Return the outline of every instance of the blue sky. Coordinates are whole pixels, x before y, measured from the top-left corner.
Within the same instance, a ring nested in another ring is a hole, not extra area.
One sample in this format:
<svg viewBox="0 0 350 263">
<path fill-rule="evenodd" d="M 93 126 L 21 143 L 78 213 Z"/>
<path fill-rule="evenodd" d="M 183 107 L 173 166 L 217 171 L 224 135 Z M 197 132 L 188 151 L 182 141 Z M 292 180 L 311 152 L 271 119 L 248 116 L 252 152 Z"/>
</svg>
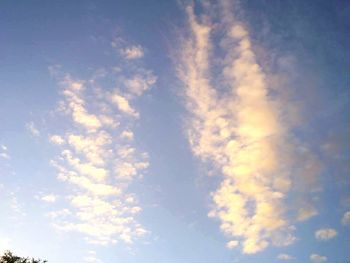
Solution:
<svg viewBox="0 0 350 263">
<path fill-rule="evenodd" d="M 51 262 L 244 262 L 345 262 L 349 261 L 350 207 L 349 177 L 350 139 L 349 109 L 350 61 L 349 15 L 350 5 L 347 1 L 264 1 L 161 1 L 151 0 L 107 1 L 2 1 L 0 5 L 0 210 L 0 251 L 10 249 L 20 255 L 44 258 Z"/>
</svg>

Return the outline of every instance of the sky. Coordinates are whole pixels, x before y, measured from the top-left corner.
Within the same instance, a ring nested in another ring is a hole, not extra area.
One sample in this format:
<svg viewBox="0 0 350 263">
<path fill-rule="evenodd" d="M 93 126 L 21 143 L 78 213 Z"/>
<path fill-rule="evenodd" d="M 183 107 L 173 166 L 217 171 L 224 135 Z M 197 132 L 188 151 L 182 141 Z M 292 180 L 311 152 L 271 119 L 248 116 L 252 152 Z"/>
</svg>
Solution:
<svg viewBox="0 0 350 263">
<path fill-rule="evenodd" d="M 223 0 L 201 1 L 153 0 L 15 1 L 5 0 L 0 2 L 0 251 L 10 250 L 19 255 L 47 259 L 49 263 L 62 262 L 130 263 L 143 262 L 157 263 L 218 262 L 226 263 L 277 262 L 345 263 L 350 261 L 350 74 L 350 2 L 342 0 L 268 0 Z"/>
</svg>

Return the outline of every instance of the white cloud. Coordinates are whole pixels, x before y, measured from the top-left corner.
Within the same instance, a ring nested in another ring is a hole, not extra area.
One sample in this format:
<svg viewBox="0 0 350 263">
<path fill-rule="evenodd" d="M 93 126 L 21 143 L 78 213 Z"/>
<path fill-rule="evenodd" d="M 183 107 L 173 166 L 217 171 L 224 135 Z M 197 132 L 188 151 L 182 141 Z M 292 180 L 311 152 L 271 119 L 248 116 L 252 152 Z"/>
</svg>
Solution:
<svg viewBox="0 0 350 263">
<path fill-rule="evenodd" d="M 320 229 L 315 232 L 315 238 L 320 241 L 326 241 L 330 239 L 332 239 L 338 235 L 336 234 L 338 234 L 336 230 L 331 228 L 326 228 L 324 229 Z"/>
<path fill-rule="evenodd" d="M 2 153 L 0 153 L 0 157 L 4 159 L 10 159 L 10 157 L 8 153 L 4 152 Z"/>
<path fill-rule="evenodd" d="M 283 253 L 279 254 L 277 256 L 278 261 L 279 260 L 291 260 L 295 258 L 291 256 L 291 255 Z"/>
<path fill-rule="evenodd" d="M 232 62 L 231 69 L 225 68 L 236 80 L 236 95 L 238 99 L 233 106 L 230 101 L 220 101 L 216 92 L 211 86 L 207 78 L 209 65 L 209 54 L 211 46 L 210 37 L 211 26 L 198 23 L 191 8 L 188 8 L 189 22 L 194 36 L 184 50 L 184 69 L 180 72 L 180 76 L 187 86 L 187 97 L 189 101 L 190 109 L 197 117 L 189 131 L 191 144 L 195 153 L 204 159 L 210 158 L 217 166 L 222 167 L 222 171 L 226 178 L 222 183 L 220 187 L 213 195 L 214 202 L 216 206 L 208 215 L 219 218 L 222 222 L 221 228 L 226 234 L 242 238 L 243 253 L 255 253 L 264 249 L 269 245 L 269 241 L 276 231 L 282 231 L 289 224 L 283 217 L 283 193 L 269 187 L 266 182 L 270 180 L 267 173 L 277 173 L 276 146 L 275 138 L 282 136 L 278 117 L 274 111 L 273 105 L 266 96 L 266 88 L 263 75 L 249 46 L 249 40 L 246 32 L 243 39 L 236 39 L 244 49 L 235 50 L 237 60 Z M 257 209 L 249 215 L 247 204 L 254 202 Z M 233 31 L 245 31 L 242 27 L 233 26 Z M 236 113 L 232 114 L 231 109 L 236 109 Z M 232 120 L 237 120 L 234 128 Z M 250 92 L 245 91 L 250 86 Z M 284 180 L 288 180 L 288 178 L 279 177 Z M 258 106 L 260 111 L 255 111 Z"/>
<path fill-rule="evenodd" d="M 65 141 L 64 140 L 61 136 L 57 135 L 54 135 L 49 138 L 50 142 L 52 142 L 54 144 L 60 145 L 64 144 Z"/>
<path fill-rule="evenodd" d="M 316 183 L 320 169 L 320 161 L 288 132 L 289 124 L 285 122 L 283 107 L 276 96 L 272 97 L 267 81 L 268 77 L 258 63 L 253 49 L 248 31 L 243 24 L 235 20 L 228 1 L 220 1 L 221 9 L 219 25 L 211 23 L 211 11 L 205 12 L 206 19 L 200 19 L 200 15 L 196 16 L 191 6 L 186 9 L 188 17 L 189 31 L 179 53 L 178 75 L 185 87 L 184 94 L 189 115 L 186 128 L 190 145 L 194 154 L 204 161 L 209 162 L 216 172 L 223 174 L 223 179 L 218 189 L 212 193 L 214 205 L 208 216 L 221 220 L 220 228 L 227 236 L 236 238 L 242 246 L 243 253 L 252 254 L 266 249 L 269 245 L 284 246 L 292 244 L 296 239 L 294 235 L 295 228 L 291 219 L 287 217 L 286 197 L 293 190 L 302 191 L 306 184 L 310 191 Z M 212 58 L 214 48 L 221 48 L 225 55 L 221 70 L 223 76 L 220 83 L 225 83 L 219 89 L 213 84 L 218 82 L 211 71 L 212 64 L 216 65 Z M 301 210 L 298 216 L 300 220 L 306 220 L 318 212 L 304 199 L 303 204 L 307 209 Z M 222 39 L 213 40 L 214 30 L 221 30 Z M 202 10 L 211 9 L 208 3 Z M 214 46 L 219 42 L 221 46 Z"/>
<path fill-rule="evenodd" d="M 309 258 L 311 262 L 316 263 L 320 263 L 327 262 L 327 257 L 316 254 L 311 254 Z"/>
<path fill-rule="evenodd" d="M 305 221 L 312 217 L 316 216 L 318 213 L 318 212 L 312 205 L 308 204 L 305 206 L 301 207 L 298 209 L 297 220 L 300 221 Z"/>
<path fill-rule="evenodd" d="M 342 223 L 343 225 L 347 225 L 350 224 L 350 211 L 346 211 L 348 212 L 345 212 L 342 218 Z"/>
<path fill-rule="evenodd" d="M 141 174 L 148 166 L 148 156 L 135 147 L 133 128 L 140 114 L 130 105 L 146 90 L 155 83 L 155 77 L 148 71 L 139 66 L 126 69 L 121 64 L 121 69 L 116 72 L 114 69 L 104 69 L 103 74 L 96 73 L 91 80 L 78 80 L 68 75 L 55 73 L 59 78 L 59 82 L 62 89 L 62 99 L 60 103 L 60 110 L 71 122 L 72 126 L 64 132 L 50 137 L 50 141 L 61 147 L 61 154 L 51 161 L 51 165 L 57 169 L 57 178 L 61 181 L 69 184 L 72 189 L 71 193 L 61 200 L 67 200 L 67 208 L 56 211 L 52 211 L 46 215 L 52 220 L 54 228 L 62 231 L 82 233 L 89 243 L 104 245 L 114 244 L 120 241 L 130 244 L 136 239 L 148 233 L 137 221 L 137 216 L 142 210 L 137 201 L 135 195 L 129 192 L 129 185 L 137 178 L 142 178 Z M 102 89 L 104 78 L 113 78 L 117 84 L 115 90 Z M 90 253 L 84 260 L 91 262 L 99 262 L 94 253 Z M 127 78 L 121 74 L 126 71 L 130 73 Z"/>
<path fill-rule="evenodd" d="M 48 203 L 52 203 L 56 202 L 57 198 L 57 196 L 53 194 L 47 194 L 49 195 L 45 195 L 40 198 L 41 200 Z"/>
<path fill-rule="evenodd" d="M 231 249 L 235 248 L 239 245 L 239 241 L 235 240 L 232 240 L 230 241 L 226 244 L 227 248 Z"/>
<path fill-rule="evenodd" d="M 147 73 L 142 75 L 140 74 L 136 75 L 132 78 L 128 79 L 125 80 L 125 85 L 128 91 L 132 94 L 139 96 L 147 90 L 153 85 L 156 83 L 156 79 L 158 79 L 150 72 L 145 72 Z"/>
<path fill-rule="evenodd" d="M 131 46 L 120 50 L 121 55 L 125 57 L 127 59 L 138 59 L 143 57 L 144 55 L 144 51 L 142 47 L 138 45 L 139 46 Z"/>
<path fill-rule="evenodd" d="M 119 110 L 127 114 L 132 116 L 137 117 L 139 116 L 138 112 L 137 112 L 130 106 L 129 101 L 127 98 L 119 94 L 117 93 L 119 92 L 115 92 L 112 96 L 112 102 L 115 103 Z"/>
<path fill-rule="evenodd" d="M 88 251 L 86 256 L 84 257 L 84 261 L 89 262 L 100 263 L 104 262 L 98 258 L 97 257 L 97 253 L 95 251 L 91 250 L 89 251 Z"/>
<path fill-rule="evenodd" d="M 18 200 L 16 192 L 10 192 L 10 207 L 13 213 L 15 219 L 21 223 L 23 222 L 21 221 L 26 215 L 26 213 L 21 202 Z"/>
<path fill-rule="evenodd" d="M 133 132 L 131 131 L 126 130 L 122 132 L 121 137 L 122 138 L 130 140 L 133 140 L 134 136 Z"/>
<path fill-rule="evenodd" d="M 69 210 L 67 209 L 63 209 L 61 210 L 53 211 L 46 214 L 46 216 L 52 219 L 63 218 L 61 217 L 66 217 L 72 214 L 73 213 Z"/>
<path fill-rule="evenodd" d="M 64 89 L 63 94 L 65 97 L 66 101 L 62 101 L 67 107 L 68 111 L 70 111 L 73 121 L 77 124 L 82 126 L 86 128 L 88 132 L 92 132 L 101 127 L 101 122 L 96 115 L 89 113 L 86 108 L 84 98 L 82 94 L 86 88 L 82 81 L 73 81 L 70 76 L 66 76 L 64 80 L 61 83 Z"/>
<path fill-rule="evenodd" d="M 39 136 L 40 136 L 40 132 L 35 126 L 34 122 L 30 122 L 26 124 L 26 128 L 32 135 L 36 137 Z"/>
<path fill-rule="evenodd" d="M 85 175 L 97 181 L 103 181 L 108 175 L 108 171 L 105 169 L 100 167 L 96 167 L 92 162 L 83 162 L 78 158 L 73 156 L 71 151 L 65 149 L 62 153 L 63 158 L 68 162 L 75 171 L 82 175 Z"/>
<path fill-rule="evenodd" d="M 109 147 L 112 142 L 111 135 L 105 132 L 101 131 L 92 135 L 90 134 L 87 136 L 82 136 L 73 134 L 69 134 L 67 139 L 69 144 L 73 147 L 75 151 L 79 153 L 83 153 L 92 164 L 97 165 L 103 165 L 105 160 L 109 154 L 106 148 Z"/>
<path fill-rule="evenodd" d="M 7 151 L 8 150 L 7 146 L 3 145 L 1 145 L 1 149 L 4 151 Z"/>
</svg>

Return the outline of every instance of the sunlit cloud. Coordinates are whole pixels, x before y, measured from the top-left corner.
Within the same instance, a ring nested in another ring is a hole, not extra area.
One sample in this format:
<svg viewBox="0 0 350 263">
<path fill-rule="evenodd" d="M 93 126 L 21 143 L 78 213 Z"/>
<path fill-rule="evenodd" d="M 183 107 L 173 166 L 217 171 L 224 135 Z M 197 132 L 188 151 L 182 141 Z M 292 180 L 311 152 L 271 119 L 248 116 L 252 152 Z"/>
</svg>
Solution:
<svg viewBox="0 0 350 263">
<path fill-rule="evenodd" d="M 119 110 L 127 114 L 132 116 L 137 117 L 139 116 L 138 112 L 137 112 L 130 106 L 129 102 L 126 98 L 121 95 L 117 94 L 119 93 L 117 91 L 112 97 L 112 102 L 116 104 Z"/>
<path fill-rule="evenodd" d="M 142 210 L 138 203 L 138 197 L 129 191 L 129 185 L 140 178 L 149 165 L 147 153 L 141 151 L 135 147 L 133 128 L 140 114 L 134 105 L 142 94 L 154 85 L 156 78 L 150 71 L 139 67 L 123 68 L 118 71 L 105 69 L 102 73 L 98 71 L 92 79 L 81 80 L 63 72 L 57 67 L 50 70 L 57 79 L 61 90 L 62 99 L 59 103 L 58 111 L 65 122 L 71 124 L 69 129 L 62 133 L 55 132 L 49 139 L 51 143 L 60 149 L 60 155 L 51 161 L 51 165 L 57 169 L 58 173 L 57 178 L 67 184 L 68 193 L 64 198 L 68 204 L 64 208 L 47 213 L 54 227 L 61 231 L 82 233 L 89 243 L 104 245 L 115 244 L 121 241 L 128 244 L 145 235 L 148 231 L 138 222 L 136 217 Z M 106 77 L 114 78 L 117 83 L 117 87 L 100 88 L 99 80 Z M 90 262 L 101 262 L 92 251 L 84 260 Z M 132 49 L 125 53 L 127 60 L 136 55 L 136 50 Z M 54 198 L 50 196 L 44 196 L 43 201 L 51 202 Z M 125 71 L 128 71 L 128 78 L 121 74 Z"/>
<path fill-rule="evenodd" d="M 338 234 L 336 230 L 331 228 L 326 228 L 324 229 L 320 229 L 315 232 L 315 238 L 320 241 L 326 241 L 335 238 L 337 235 Z"/>
<path fill-rule="evenodd" d="M 230 239 L 227 244 L 227 248 L 233 248 L 240 244 L 244 253 L 250 254 L 265 250 L 269 245 L 286 246 L 291 244 L 296 240 L 293 222 L 306 220 L 317 214 L 317 210 L 303 194 L 305 186 L 305 192 L 320 191 L 317 180 L 321 170 L 321 164 L 311 152 L 289 132 L 290 126 L 283 117 L 285 113 L 277 96 L 270 96 L 271 91 L 267 83 L 268 76 L 257 62 L 249 32 L 243 23 L 234 19 L 229 1 L 220 1 L 221 12 L 215 19 L 219 18 L 220 27 L 211 21 L 214 12 L 208 12 L 202 15 L 195 15 L 192 6 L 186 7 L 189 30 L 179 53 L 178 75 L 185 85 L 185 98 L 190 115 L 187 124 L 187 133 L 192 150 L 196 156 L 214 166 L 215 170 L 223 176 L 222 183 L 212 195 L 214 205 L 208 216 L 221 220 L 220 228 Z M 220 48 L 226 54 L 221 64 L 221 75 L 213 77 L 213 50 Z M 287 217 L 287 197 L 291 191 L 299 191 L 302 198 L 295 203 L 294 217 Z M 214 39 L 214 35 L 224 35 L 221 39 Z M 210 10 L 210 4 L 208 3 L 202 8 Z M 215 83 L 222 83 L 220 89 Z M 221 43 L 217 47 L 214 43 Z"/>
<path fill-rule="evenodd" d="M 236 240 L 232 240 L 228 242 L 226 246 L 227 246 L 227 248 L 231 249 L 236 248 L 239 244 L 240 243 Z"/>
</svg>

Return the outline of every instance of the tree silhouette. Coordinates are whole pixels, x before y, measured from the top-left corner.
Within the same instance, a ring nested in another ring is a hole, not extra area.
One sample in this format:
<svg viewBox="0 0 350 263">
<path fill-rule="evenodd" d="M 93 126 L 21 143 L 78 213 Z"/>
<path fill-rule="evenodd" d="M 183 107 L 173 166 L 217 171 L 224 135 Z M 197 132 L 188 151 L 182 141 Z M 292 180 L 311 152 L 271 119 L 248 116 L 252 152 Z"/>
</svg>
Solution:
<svg viewBox="0 0 350 263">
<path fill-rule="evenodd" d="M 8 251 L 7 251 L 1 256 L 0 261 L 0 263 L 45 263 L 48 261 L 44 260 L 36 259 L 32 258 L 32 259 L 27 258 L 23 258 L 12 254 L 12 252 Z"/>
</svg>

